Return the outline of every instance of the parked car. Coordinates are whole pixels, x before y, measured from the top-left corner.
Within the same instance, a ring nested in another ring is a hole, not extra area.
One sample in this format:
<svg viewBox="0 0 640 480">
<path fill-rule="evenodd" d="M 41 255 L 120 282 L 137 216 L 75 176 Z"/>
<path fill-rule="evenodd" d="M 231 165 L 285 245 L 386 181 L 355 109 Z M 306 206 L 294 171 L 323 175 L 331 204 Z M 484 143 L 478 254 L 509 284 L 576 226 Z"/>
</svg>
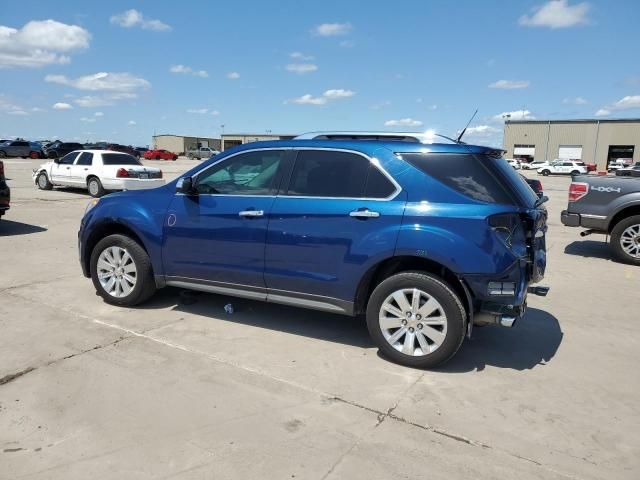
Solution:
<svg viewBox="0 0 640 480">
<path fill-rule="evenodd" d="M 608 173 L 612 173 L 620 169 L 627 168 L 631 166 L 632 164 L 632 160 L 630 159 L 624 159 L 620 158 L 608 164 L 607 169 Z"/>
<path fill-rule="evenodd" d="M 511 165 L 515 170 L 521 169 L 521 164 L 519 160 L 511 159 L 506 159 L 510 166 Z"/>
<path fill-rule="evenodd" d="M 80 260 L 84 275 L 91 278 L 98 294 L 109 304 L 132 307 L 150 298 L 158 287 L 174 286 L 350 315 L 365 313 L 370 336 L 386 356 L 402 364 L 418 367 L 433 367 L 453 357 L 474 324 L 511 326 L 524 315 L 527 293 L 545 295 L 547 288 L 529 286 L 542 280 L 546 265 L 545 238 L 547 213 L 532 189 L 501 157 L 501 150 L 463 144 L 423 144 L 429 140 L 418 135 L 380 133 L 360 134 L 334 132 L 304 135 L 292 140 L 257 142 L 234 147 L 186 172 L 166 186 L 149 191 L 115 193 L 90 204 L 82 220 L 79 233 Z"/>
<path fill-rule="evenodd" d="M 188 150 L 186 153 L 187 157 L 191 159 L 207 159 L 220 153 L 220 152 L 209 147 L 201 147 L 196 149 Z"/>
<path fill-rule="evenodd" d="M 574 176 L 581 174 L 587 174 L 588 170 L 586 166 L 583 162 L 569 161 L 562 161 L 558 162 L 554 162 L 547 166 L 538 169 L 537 172 L 538 173 L 545 176 L 553 174 L 566 174 Z"/>
<path fill-rule="evenodd" d="M 6 213 L 10 207 L 10 189 L 6 181 L 4 165 L 3 161 L 0 160 L 0 220 Z"/>
<path fill-rule="evenodd" d="M 523 176 L 524 179 L 537 196 L 541 199 L 544 197 L 544 193 L 543 189 L 542 184 L 539 179 L 530 179 Z"/>
<path fill-rule="evenodd" d="M 0 144 L 0 158 L 16 157 L 27 158 L 40 158 L 40 150 L 32 146 L 30 142 L 23 140 L 12 140 Z"/>
<path fill-rule="evenodd" d="M 620 261 L 631 264 L 640 265 L 640 180 L 623 176 L 579 176 L 574 177 L 570 186 L 568 208 L 561 213 L 561 221 L 564 225 L 572 227 L 582 227 L 588 230 L 581 232 L 581 237 L 595 233 L 609 235 L 609 242 L 612 253 Z"/>
<path fill-rule="evenodd" d="M 538 169 L 549 165 L 551 163 L 548 161 L 535 160 L 529 163 L 522 163 L 521 166 L 523 169 L 532 170 L 538 170 Z"/>
<path fill-rule="evenodd" d="M 177 160 L 178 156 L 173 153 L 163 149 L 153 149 L 144 153 L 144 158 L 148 159 L 159 160 L 173 160 L 173 161 Z"/>
<path fill-rule="evenodd" d="M 56 141 L 45 147 L 44 152 L 46 158 L 53 159 L 60 158 L 76 150 L 81 150 L 84 148 L 82 144 L 77 143 L 65 142 Z"/>
<path fill-rule="evenodd" d="M 137 153 L 137 158 L 143 157 L 146 152 L 150 150 L 149 149 L 145 147 L 135 147 L 134 149 Z"/>
<path fill-rule="evenodd" d="M 619 176 L 640 177 L 640 162 L 639 162 L 634 165 L 629 167 L 618 169 L 615 172 L 615 176 Z"/>
<path fill-rule="evenodd" d="M 126 153 L 137 158 L 140 158 L 140 154 L 133 148 L 134 147 L 117 144 L 111 144 L 107 145 L 106 150 L 115 151 L 123 153 Z"/>
<path fill-rule="evenodd" d="M 62 158 L 50 161 L 33 170 L 32 178 L 39 189 L 44 190 L 50 190 L 55 186 L 66 186 L 87 188 L 91 196 L 100 197 L 110 191 L 148 189 L 164 185 L 161 169 L 143 166 L 138 159 L 128 154 L 105 150 L 83 150 L 69 153 Z"/>
</svg>

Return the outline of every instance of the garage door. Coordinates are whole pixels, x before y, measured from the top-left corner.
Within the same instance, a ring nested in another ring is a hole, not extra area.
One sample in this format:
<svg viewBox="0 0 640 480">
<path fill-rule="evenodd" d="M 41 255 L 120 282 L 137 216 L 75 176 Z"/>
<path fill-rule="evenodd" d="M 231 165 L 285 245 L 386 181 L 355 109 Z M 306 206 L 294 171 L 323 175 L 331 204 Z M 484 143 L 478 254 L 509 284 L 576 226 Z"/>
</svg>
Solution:
<svg viewBox="0 0 640 480">
<path fill-rule="evenodd" d="M 534 157 L 535 155 L 535 146 L 533 145 L 515 145 L 514 148 L 514 156 L 527 156 Z"/>
<path fill-rule="evenodd" d="M 582 160 L 582 145 L 560 145 L 559 148 L 558 158 L 565 160 Z"/>
</svg>

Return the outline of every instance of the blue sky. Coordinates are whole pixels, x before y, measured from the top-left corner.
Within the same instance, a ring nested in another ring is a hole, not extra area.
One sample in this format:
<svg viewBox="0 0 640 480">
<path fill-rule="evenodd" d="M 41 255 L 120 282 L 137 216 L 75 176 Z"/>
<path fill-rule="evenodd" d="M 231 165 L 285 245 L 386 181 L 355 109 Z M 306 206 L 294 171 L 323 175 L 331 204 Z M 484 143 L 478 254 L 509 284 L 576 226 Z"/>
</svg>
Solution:
<svg viewBox="0 0 640 480">
<path fill-rule="evenodd" d="M 502 135 L 501 114 L 538 119 L 640 117 L 640 38 L 638 31 L 640 3 L 635 0 L 623 1 L 524 0 L 520 1 L 404 1 L 384 2 L 327 0 L 323 2 L 238 0 L 231 2 L 194 2 L 115 1 L 105 2 L 4 0 L 0 20 L 0 137 L 51 138 L 85 141 L 107 140 L 140 145 L 148 145 L 154 132 L 209 136 L 237 132 L 299 133 L 315 130 L 374 130 L 435 131 L 452 136 L 463 126 L 476 108 L 480 109 L 467 140 L 500 145 Z"/>
</svg>

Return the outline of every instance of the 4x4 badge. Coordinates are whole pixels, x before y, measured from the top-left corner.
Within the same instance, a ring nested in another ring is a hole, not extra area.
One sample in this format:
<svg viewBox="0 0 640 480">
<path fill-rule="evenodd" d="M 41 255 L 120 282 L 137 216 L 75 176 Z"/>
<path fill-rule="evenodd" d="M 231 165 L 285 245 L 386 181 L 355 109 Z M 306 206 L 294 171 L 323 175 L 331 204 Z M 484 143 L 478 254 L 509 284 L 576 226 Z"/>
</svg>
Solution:
<svg viewBox="0 0 640 480">
<path fill-rule="evenodd" d="M 596 191 L 610 193 L 615 192 L 619 193 L 621 192 L 621 188 L 605 187 L 591 187 L 591 190 L 595 190 Z"/>
</svg>

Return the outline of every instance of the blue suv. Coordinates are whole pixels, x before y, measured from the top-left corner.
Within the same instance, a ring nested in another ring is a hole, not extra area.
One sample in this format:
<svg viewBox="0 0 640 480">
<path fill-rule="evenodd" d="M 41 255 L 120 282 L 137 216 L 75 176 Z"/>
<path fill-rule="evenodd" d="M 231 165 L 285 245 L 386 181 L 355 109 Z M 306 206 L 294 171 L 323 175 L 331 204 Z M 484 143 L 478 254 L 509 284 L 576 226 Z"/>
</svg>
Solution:
<svg viewBox="0 0 640 480">
<path fill-rule="evenodd" d="M 460 143 L 427 143 L 424 137 L 415 134 L 335 133 L 307 134 L 292 140 L 251 143 L 233 148 L 201 164 L 164 186 L 153 190 L 118 192 L 90 202 L 79 230 L 80 260 L 85 277 L 91 277 L 99 295 L 111 305 L 132 306 L 148 300 L 159 287 L 173 286 L 350 315 L 366 314 L 367 327 L 376 344 L 388 358 L 405 365 L 429 368 L 453 357 L 473 325 L 511 325 L 525 313 L 527 293 L 546 295 L 546 288 L 529 286 L 541 280 L 546 266 L 545 239 L 547 213 L 536 194 L 501 156 L 501 150 Z"/>
</svg>

